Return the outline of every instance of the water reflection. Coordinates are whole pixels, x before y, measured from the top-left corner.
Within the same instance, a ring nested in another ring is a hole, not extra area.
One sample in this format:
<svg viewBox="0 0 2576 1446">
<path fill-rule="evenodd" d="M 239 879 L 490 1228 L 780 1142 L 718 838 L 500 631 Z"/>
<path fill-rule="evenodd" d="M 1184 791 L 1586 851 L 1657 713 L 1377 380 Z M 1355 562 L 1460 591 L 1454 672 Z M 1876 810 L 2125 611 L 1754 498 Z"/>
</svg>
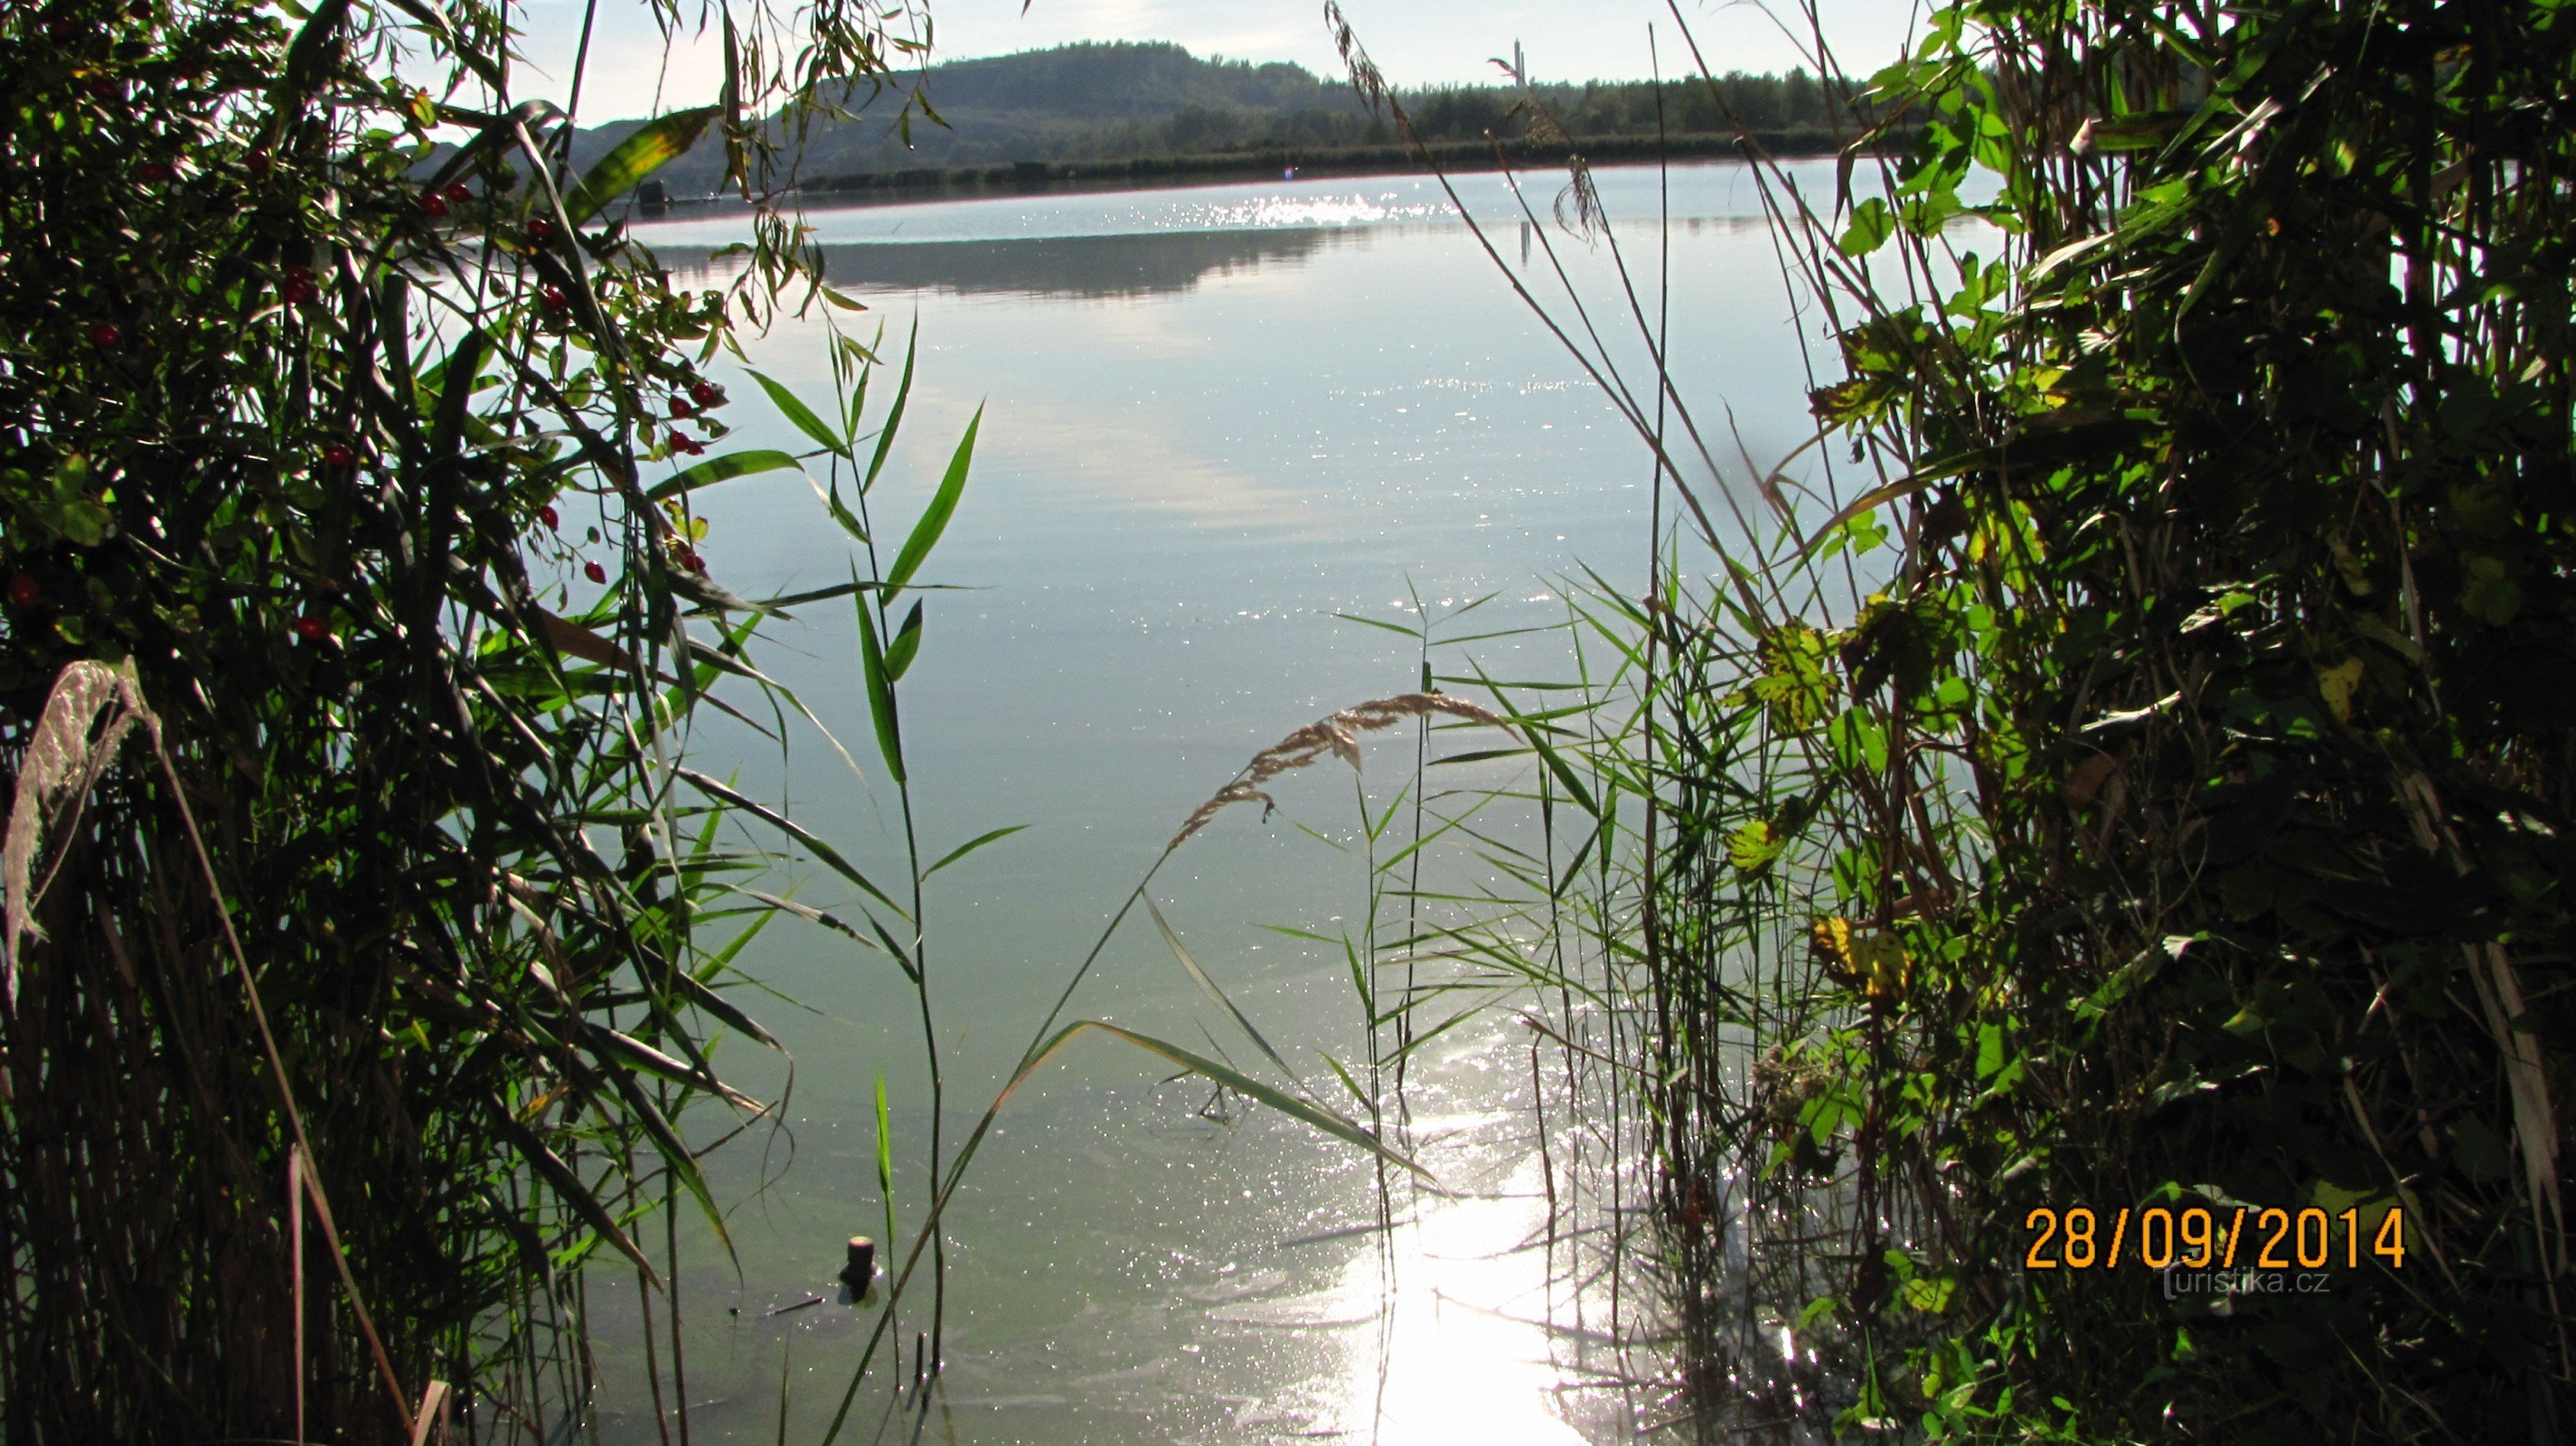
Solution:
<svg viewBox="0 0 2576 1446">
<path fill-rule="evenodd" d="M 952 294 L 1107 300 L 1187 293 L 1209 278 L 1269 265 L 1301 266 L 1326 246 L 1355 239 L 1348 230 L 1312 229 L 1069 237 L 985 242 L 877 242 L 820 246 L 826 278 L 843 290 L 931 291 Z M 690 284 L 730 272 L 738 263 L 703 246 L 666 246 L 656 253 L 677 279 Z"/>
<path fill-rule="evenodd" d="M 1418 676 L 1407 640 L 1335 614 L 1402 619 L 1412 584 L 1434 599 L 1504 593 L 1483 615 L 1498 631 L 1563 621 L 1560 580 L 1587 568 L 1637 594 L 1651 493 L 1638 445 L 1455 222 L 1186 231 L 1153 228 L 1302 191 L 1254 188 L 809 213 L 831 274 L 906 332 L 917 307 L 923 358 L 904 433 L 871 500 L 901 524 L 919 514 L 970 415 L 986 406 L 971 486 L 941 553 L 926 646 L 905 683 L 909 765 L 939 847 L 1010 822 L 1037 825 L 934 880 L 950 1101 L 981 1105 L 1062 980 L 1068 933 L 1086 936 L 1198 801 L 1290 726 Z M 928 1306 L 908 1304 L 842 1439 L 947 1440 L 969 1443 L 1548 1441 L 1623 1433 L 1610 1383 L 1630 1377 L 1593 1337 L 1608 1313 L 1569 1288 L 1599 1275 L 1601 1248 L 1548 1214 L 1514 1032 L 1464 1024 L 1414 1060 L 1414 1132 L 1450 1196 L 1398 1197 L 1399 1230 L 1381 1236 L 1367 1159 L 1273 1110 L 1202 1119 L 1206 1093 L 1114 1049 L 1074 1053 L 1014 1101 L 954 1204 L 948 1368 L 925 1419 L 899 1409 Z M 879 1230 L 872 1080 L 885 1074 L 898 1161 L 919 1161 L 928 1118 L 907 1011 L 885 1008 L 886 970 L 821 929 L 767 932 L 749 971 L 810 1010 L 764 1000 L 758 1012 L 800 1062 L 783 1145 L 711 1156 L 737 1254 L 685 1238 L 679 1284 L 696 1446 L 821 1437 L 874 1326 L 874 1312 L 836 1300 L 843 1240 Z M 1234 999 L 1329 1093 L 1321 1052 L 1364 1058 L 1344 955 L 1264 923 L 1332 937 L 1357 910 L 1354 856 L 1299 832 L 1344 826 L 1351 780 L 1319 772 L 1283 781 L 1282 818 L 1232 817 L 1177 861 L 1162 902 Z M 1675 175 L 1674 280 L 1672 366 L 1687 396 L 1723 398 L 1757 458 L 1787 454 L 1810 424 L 1802 360 L 1765 232 L 1731 217 L 1726 174 Z M 831 583 L 849 549 L 793 473 L 741 478 L 705 495 L 708 557 L 730 588 L 761 596 Z M 748 730 L 713 735 L 702 759 L 871 866 L 887 843 L 885 800 L 800 729 L 791 761 Z M 1128 934 L 1085 986 L 1077 1010 L 1179 1041 L 1221 1024 L 1157 938 Z M 763 662 L 837 728 L 867 735 L 851 612 L 801 608 Z M 808 398 L 830 395 L 822 314 L 741 338 L 750 362 Z M 1590 297 L 1618 294 L 1607 252 L 1542 223 L 1528 233 L 1537 285 L 1564 269 Z M 602 1437 L 613 1446 L 660 1446 L 638 1358 L 610 1365 Z M 1567 666 L 1547 634 L 1480 641 L 1446 670 L 1541 679 Z M 1651 175 L 1602 177 L 1632 267 L 1658 276 Z M 807 447 L 749 379 L 719 360 L 739 447 Z M 698 221 L 647 227 L 667 264 L 711 276 L 726 234 Z M 643 1300 L 629 1277 L 590 1300 L 603 1340 L 633 1341 Z M 1429 886 L 1470 898 L 1494 882 L 1464 854 Z M 1361 781 L 1382 809 L 1405 778 L 1401 760 L 1374 757 Z M 849 891 L 806 869 L 797 898 L 838 912 Z M 1504 210 L 1488 239 L 1509 260 L 1522 239 Z"/>
</svg>

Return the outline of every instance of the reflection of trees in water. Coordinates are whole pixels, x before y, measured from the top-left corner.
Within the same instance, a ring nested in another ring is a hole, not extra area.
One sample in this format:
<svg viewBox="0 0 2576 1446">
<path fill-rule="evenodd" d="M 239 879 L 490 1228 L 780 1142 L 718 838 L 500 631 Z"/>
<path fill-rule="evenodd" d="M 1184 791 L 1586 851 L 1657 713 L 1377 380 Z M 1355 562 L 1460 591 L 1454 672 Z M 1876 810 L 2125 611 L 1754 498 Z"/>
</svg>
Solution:
<svg viewBox="0 0 2576 1446">
<path fill-rule="evenodd" d="M 871 242 L 821 246 L 826 278 L 841 289 L 932 290 L 963 294 L 1006 294 L 1101 299 L 1187 292 L 1209 277 L 1276 263 L 1302 264 L 1326 247 L 1361 240 L 1374 228 L 1317 227 L 1250 231 L 1194 231 L 1112 236 L 932 242 Z M 741 263 L 708 247 L 664 246 L 655 248 L 658 259 L 684 284 L 732 274 Z M 1759 217 L 1675 218 L 1670 225 L 1676 235 L 1758 229 L 1764 224 Z M 1501 245 L 1510 236 L 1509 221 L 1489 231 Z M 1524 254 L 1531 238 L 1525 223 L 1520 227 Z"/>
<path fill-rule="evenodd" d="M 821 246 L 825 276 L 841 289 L 937 290 L 963 294 L 1019 294 L 1072 298 L 1114 298 L 1190 291 L 1207 277 L 1283 262 L 1299 264 L 1327 245 L 1351 239 L 1358 233 L 1342 229 L 1305 229 L 948 242 L 891 242 Z M 714 260 L 711 248 L 661 247 L 656 253 L 679 281 L 729 271 L 735 259 Z"/>
</svg>

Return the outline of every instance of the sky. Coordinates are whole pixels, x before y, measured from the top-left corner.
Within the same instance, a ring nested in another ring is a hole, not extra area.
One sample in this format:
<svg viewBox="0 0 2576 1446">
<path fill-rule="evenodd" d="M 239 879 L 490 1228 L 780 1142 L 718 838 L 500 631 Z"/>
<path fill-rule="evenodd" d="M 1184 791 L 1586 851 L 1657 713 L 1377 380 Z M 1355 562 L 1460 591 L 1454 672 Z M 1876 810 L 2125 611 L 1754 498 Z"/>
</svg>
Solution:
<svg viewBox="0 0 2576 1446">
<path fill-rule="evenodd" d="M 1691 64 L 1663 0 L 1344 0 L 1344 12 L 1381 70 L 1398 85 L 1483 82 L 1498 78 L 1491 61 L 1520 43 L 1532 76 L 1540 81 L 1643 78 L 1652 70 L 1647 31 L 1653 26 L 1667 75 Z M 1019 0 L 929 0 L 934 59 L 965 59 L 1089 40 L 1173 41 L 1202 56 L 1298 63 L 1328 79 L 1344 75 L 1324 23 L 1321 0 L 1032 0 L 1024 14 Z M 716 29 L 680 36 L 668 51 L 641 0 L 598 0 L 592 60 L 580 109 L 585 121 L 623 118 L 714 100 L 721 71 Z M 1779 71 L 1804 64 L 1800 46 L 1764 8 L 1747 0 L 1676 0 L 1712 70 Z M 1899 53 L 1918 0 L 1817 0 L 1827 37 L 1846 72 L 1865 75 Z M 565 98 L 586 0 L 524 0 L 524 54 L 550 81 L 521 71 L 517 98 Z M 679 0 L 693 26 L 703 0 Z M 1774 7 L 1795 27 L 1804 24 L 1785 3 Z"/>
</svg>

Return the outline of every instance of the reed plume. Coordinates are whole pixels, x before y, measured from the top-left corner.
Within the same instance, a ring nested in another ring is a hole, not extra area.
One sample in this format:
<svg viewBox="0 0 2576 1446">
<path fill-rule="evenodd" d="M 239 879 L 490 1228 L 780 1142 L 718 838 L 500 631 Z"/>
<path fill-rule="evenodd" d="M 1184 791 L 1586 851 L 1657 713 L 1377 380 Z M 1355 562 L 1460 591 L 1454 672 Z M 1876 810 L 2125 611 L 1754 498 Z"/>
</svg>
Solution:
<svg viewBox="0 0 2576 1446">
<path fill-rule="evenodd" d="M 1188 818 L 1165 849 L 1174 850 L 1213 819 L 1226 805 L 1257 800 L 1263 802 L 1265 818 L 1276 802 L 1260 785 L 1279 775 L 1309 765 L 1328 752 L 1348 763 L 1357 772 L 1363 765 L 1357 735 L 1383 729 L 1405 719 L 1442 714 L 1507 730 L 1515 727 L 1512 720 L 1471 701 L 1440 693 L 1416 692 L 1362 702 L 1301 727 L 1255 756 L 1233 780 L 1200 805 Z"/>
</svg>

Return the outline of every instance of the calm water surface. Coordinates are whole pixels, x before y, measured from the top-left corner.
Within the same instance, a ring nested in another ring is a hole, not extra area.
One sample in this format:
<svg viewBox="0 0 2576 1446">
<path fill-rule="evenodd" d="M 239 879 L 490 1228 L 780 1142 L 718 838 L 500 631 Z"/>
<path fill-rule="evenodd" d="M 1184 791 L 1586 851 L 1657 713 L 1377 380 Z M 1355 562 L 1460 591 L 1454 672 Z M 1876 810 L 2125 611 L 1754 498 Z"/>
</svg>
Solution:
<svg viewBox="0 0 2576 1446">
<path fill-rule="evenodd" d="M 975 407 L 986 408 L 972 484 L 937 558 L 924 650 L 905 685 L 907 752 L 930 853 L 1002 824 L 1032 826 L 935 880 L 928 945 L 954 1140 L 988 1101 L 1087 945 L 1184 817 L 1259 748 L 1324 712 L 1415 686 L 1412 645 L 1336 613 L 1407 622 L 1413 589 L 1437 612 L 1491 594 L 1474 631 L 1559 623 L 1580 568 L 1634 592 L 1647 555 L 1648 460 L 1598 389 L 1528 313 L 1430 179 L 1403 177 L 889 206 L 812 213 L 832 279 L 872 308 L 841 326 L 919 336 L 919 381 L 876 513 L 907 527 Z M 1526 1039 L 1500 1021 L 1442 1036 L 1413 1078 L 1413 1135 L 1451 1196 L 1420 1201 L 1380 1254 L 1375 1170 L 1351 1150 L 1257 1108 L 1203 1117 L 1208 1090 L 1107 1039 L 1084 1041 L 1009 1107 L 953 1212 L 947 1371 L 926 1435 L 969 1442 L 1564 1442 L 1612 1432 L 1650 1400 L 1596 1388 L 1598 1310 L 1547 1286 Z M 889 963 L 825 932 L 782 920 L 744 960 L 776 993 L 756 1006 L 795 1064 L 728 1044 L 737 1081 L 786 1102 L 783 1131 L 748 1136 L 714 1158 L 741 1270 L 701 1242 L 679 1281 L 694 1441 L 774 1440 L 785 1382 L 788 1441 L 819 1438 L 873 1318 L 840 1301 L 768 1316 L 833 1286 L 843 1236 L 881 1233 L 871 1111 L 880 1073 L 894 1103 L 905 1237 L 917 1222 L 927 1098 L 910 987 Z M 1368 908 L 1364 853 L 1349 771 L 1334 764 L 1281 781 L 1277 817 L 1233 809 L 1177 856 L 1154 893 L 1193 951 L 1320 1093 L 1338 1091 L 1320 1055 L 1364 1056 L 1361 1016 L 1341 956 L 1264 926 L 1356 933 Z M 1669 242 L 1674 369 L 1710 427 L 1767 460 L 1796 445 L 1806 372 L 1750 177 L 1732 165 L 1674 172 Z M 876 867 L 896 857 L 891 792 L 799 724 L 781 750 L 738 727 L 702 733 L 698 755 Z M 849 547 L 796 476 L 733 481 L 705 495 L 710 567 L 736 592 L 768 596 L 846 578 Z M 1140 917 L 1114 940 L 1073 1012 L 1252 1059 Z M 1504 260 L 1547 279 L 1552 247 L 1625 365 L 1642 361 L 1606 248 L 1516 221 L 1497 177 L 1461 182 Z M 764 662 L 870 763 L 847 605 L 816 605 L 778 629 Z M 1439 656 L 1441 671 L 1561 680 L 1576 667 L 1561 634 L 1489 639 Z M 1605 171 L 1602 188 L 1648 306 L 1658 258 L 1656 173 Z M 758 366 L 810 397 L 830 393 L 821 320 L 783 323 L 751 349 Z M 906 1377 L 927 1299 L 905 1310 L 901 1368 L 860 1388 L 850 1439 L 911 1434 L 884 1383 Z M 642 228 L 670 266 L 704 269 L 737 222 L 711 217 Z M 745 379 L 733 378 L 732 445 L 802 446 Z M 1367 783 L 1380 807 L 1410 776 L 1411 742 L 1389 734 L 1372 744 Z M 828 909 L 854 903 L 829 872 L 792 865 L 777 883 Z M 658 1441 L 637 1390 L 612 1392 L 614 1437 Z M 634 1291 L 599 1282 L 594 1307 L 614 1322 Z M 1510 783 L 1500 762 L 1457 770 L 1456 783 Z"/>
</svg>

